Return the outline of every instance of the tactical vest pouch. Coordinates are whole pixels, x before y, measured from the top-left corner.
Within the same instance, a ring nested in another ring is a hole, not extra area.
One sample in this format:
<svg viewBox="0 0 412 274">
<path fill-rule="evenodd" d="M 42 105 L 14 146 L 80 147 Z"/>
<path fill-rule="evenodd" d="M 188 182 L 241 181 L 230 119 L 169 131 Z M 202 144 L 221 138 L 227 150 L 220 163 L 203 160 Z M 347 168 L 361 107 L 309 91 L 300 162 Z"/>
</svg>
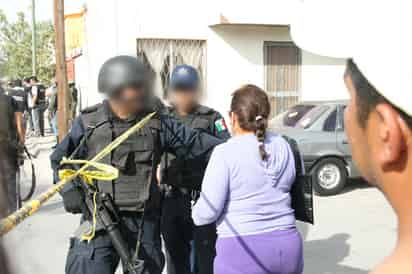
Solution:
<svg viewBox="0 0 412 274">
<path fill-rule="evenodd" d="M 140 134 L 138 136 L 132 137 L 121 146 L 112 154 L 111 164 L 120 170 L 119 178 L 113 183 L 113 190 L 112 194 L 116 204 L 121 208 L 138 207 L 142 207 L 142 202 L 149 198 L 149 194 L 146 187 L 148 183 L 150 183 L 152 176 L 153 144 L 151 135 L 147 137 Z M 100 186 L 105 188 L 104 183 Z"/>
<path fill-rule="evenodd" d="M 201 130 L 205 130 L 209 128 L 210 123 L 211 122 L 206 119 L 198 117 L 196 118 L 195 118 L 192 124 L 193 129 Z"/>
</svg>

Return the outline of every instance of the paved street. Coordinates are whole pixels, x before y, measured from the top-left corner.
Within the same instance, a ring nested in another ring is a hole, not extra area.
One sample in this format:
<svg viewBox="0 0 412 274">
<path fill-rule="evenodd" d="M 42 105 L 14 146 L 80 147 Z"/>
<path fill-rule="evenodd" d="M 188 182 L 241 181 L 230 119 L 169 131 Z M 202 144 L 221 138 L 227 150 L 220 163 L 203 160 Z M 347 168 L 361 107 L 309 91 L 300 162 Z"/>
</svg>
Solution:
<svg viewBox="0 0 412 274">
<path fill-rule="evenodd" d="M 384 198 L 376 189 L 363 187 L 357 183 L 349 187 L 345 193 L 334 197 L 321 198 L 317 197 L 315 206 L 316 226 L 299 225 L 305 240 L 305 274 L 327 274 L 331 273 L 358 274 L 366 273 L 389 253 L 393 247 L 396 239 L 396 221 L 391 209 L 387 205 Z M 60 197 L 55 197 L 36 214 L 24 222 L 16 229 L 5 237 L 5 242 L 16 273 L 21 274 L 57 274 L 64 273 L 64 263 L 68 245 L 68 238 L 75 229 L 78 223 L 78 217 L 64 212 Z M 29 149 L 38 156 L 36 160 L 37 173 L 39 185 L 36 193 L 42 192 L 51 185 L 51 175 L 48 158 L 53 142 L 51 137 L 47 137 L 29 145 Z"/>
</svg>

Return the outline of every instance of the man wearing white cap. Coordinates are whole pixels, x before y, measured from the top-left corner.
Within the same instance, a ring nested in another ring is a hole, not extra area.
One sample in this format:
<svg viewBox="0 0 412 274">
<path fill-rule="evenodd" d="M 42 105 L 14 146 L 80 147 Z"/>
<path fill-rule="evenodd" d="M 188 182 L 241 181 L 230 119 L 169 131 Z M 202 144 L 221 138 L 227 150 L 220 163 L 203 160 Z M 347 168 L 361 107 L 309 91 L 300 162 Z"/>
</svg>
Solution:
<svg viewBox="0 0 412 274">
<path fill-rule="evenodd" d="M 307 51 L 326 56 L 348 58 L 346 69 L 343 79 L 346 86 L 349 91 L 350 99 L 345 115 L 345 126 L 352 149 L 353 157 L 363 176 L 372 184 L 377 186 L 384 194 L 396 212 L 398 219 L 398 242 L 394 252 L 372 273 L 412 273 L 412 92 L 412 41 L 411 36 L 412 22 L 410 1 L 380 1 L 358 0 L 332 1 L 305 0 L 296 21 L 291 26 L 292 37 L 297 45 Z"/>
</svg>

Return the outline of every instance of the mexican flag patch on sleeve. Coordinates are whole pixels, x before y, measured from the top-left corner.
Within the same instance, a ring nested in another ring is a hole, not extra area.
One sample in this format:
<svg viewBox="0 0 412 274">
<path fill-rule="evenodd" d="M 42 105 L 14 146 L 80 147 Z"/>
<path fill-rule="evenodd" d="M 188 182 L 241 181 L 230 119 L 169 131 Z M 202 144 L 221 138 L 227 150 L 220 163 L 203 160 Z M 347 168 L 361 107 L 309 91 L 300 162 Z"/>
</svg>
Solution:
<svg viewBox="0 0 412 274">
<path fill-rule="evenodd" d="M 222 118 L 215 121 L 215 126 L 218 132 L 225 131 L 223 130 L 227 130 L 227 126 L 225 121 L 224 118 Z"/>
</svg>

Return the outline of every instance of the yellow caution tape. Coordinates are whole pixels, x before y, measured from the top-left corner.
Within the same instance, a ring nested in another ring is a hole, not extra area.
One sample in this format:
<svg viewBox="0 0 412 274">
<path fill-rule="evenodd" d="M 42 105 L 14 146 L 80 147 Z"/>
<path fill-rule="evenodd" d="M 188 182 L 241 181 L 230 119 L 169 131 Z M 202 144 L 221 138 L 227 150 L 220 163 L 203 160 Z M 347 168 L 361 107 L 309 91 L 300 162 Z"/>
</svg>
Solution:
<svg viewBox="0 0 412 274">
<path fill-rule="evenodd" d="M 82 236 L 82 240 L 84 241 L 88 241 L 88 243 L 94 238 L 96 229 L 97 219 L 97 204 L 96 200 L 97 192 L 94 192 L 93 195 L 93 210 L 92 214 L 93 218 L 92 222 L 92 226 L 91 230 L 83 235 Z"/>
<path fill-rule="evenodd" d="M 157 112 L 153 112 L 145 117 L 135 125 L 129 129 L 107 146 L 89 161 L 84 162 L 83 166 L 79 170 L 73 171 L 66 171 L 64 177 L 52 187 L 38 196 L 37 198 L 27 203 L 21 208 L 0 221 L 0 236 L 3 236 L 14 228 L 25 219 L 38 211 L 40 207 L 58 192 L 62 190 L 65 185 L 70 182 L 78 176 L 83 176 L 83 178 L 101 178 L 103 177 L 108 178 L 115 175 L 114 168 L 106 166 L 102 169 L 96 168 L 96 164 L 102 159 L 109 154 L 123 142 L 133 134 L 145 126 Z M 88 170 L 90 166 L 91 166 L 99 170 Z"/>
<path fill-rule="evenodd" d="M 82 171 L 79 175 L 85 183 L 92 185 L 94 180 L 105 181 L 110 181 L 114 180 L 118 178 L 118 169 L 117 169 L 110 165 L 84 160 L 72 160 L 64 158 L 61 162 L 61 165 L 70 164 L 81 165 L 86 164 L 90 167 L 94 168 L 96 170 L 91 170 L 87 169 Z M 82 240 L 90 242 L 94 238 L 96 229 L 97 221 L 97 208 L 96 197 L 97 193 L 95 191 L 93 194 L 93 203 L 92 222 L 92 226 L 91 230 L 82 236 Z M 70 169 L 63 169 L 59 171 L 59 179 L 63 180 L 71 176 L 76 173 L 76 170 Z"/>
<path fill-rule="evenodd" d="M 92 184 L 93 180 L 106 181 L 110 181 L 114 180 L 118 178 L 118 170 L 111 165 L 105 164 L 84 160 L 74 160 L 64 159 L 61 161 L 61 165 L 70 164 L 82 165 L 87 164 L 88 168 L 93 167 L 95 170 L 86 169 L 81 171 L 78 175 L 82 178 L 85 183 Z M 78 170 L 68 169 L 59 170 L 59 178 L 62 180 L 66 179 L 75 174 Z"/>
<path fill-rule="evenodd" d="M 31 203 L 32 211 L 31 209 L 30 215 L 31 215 L 40 208 L 40 202 L 38 200 L 34 200 L 29 203 Z"/>
</svg>

